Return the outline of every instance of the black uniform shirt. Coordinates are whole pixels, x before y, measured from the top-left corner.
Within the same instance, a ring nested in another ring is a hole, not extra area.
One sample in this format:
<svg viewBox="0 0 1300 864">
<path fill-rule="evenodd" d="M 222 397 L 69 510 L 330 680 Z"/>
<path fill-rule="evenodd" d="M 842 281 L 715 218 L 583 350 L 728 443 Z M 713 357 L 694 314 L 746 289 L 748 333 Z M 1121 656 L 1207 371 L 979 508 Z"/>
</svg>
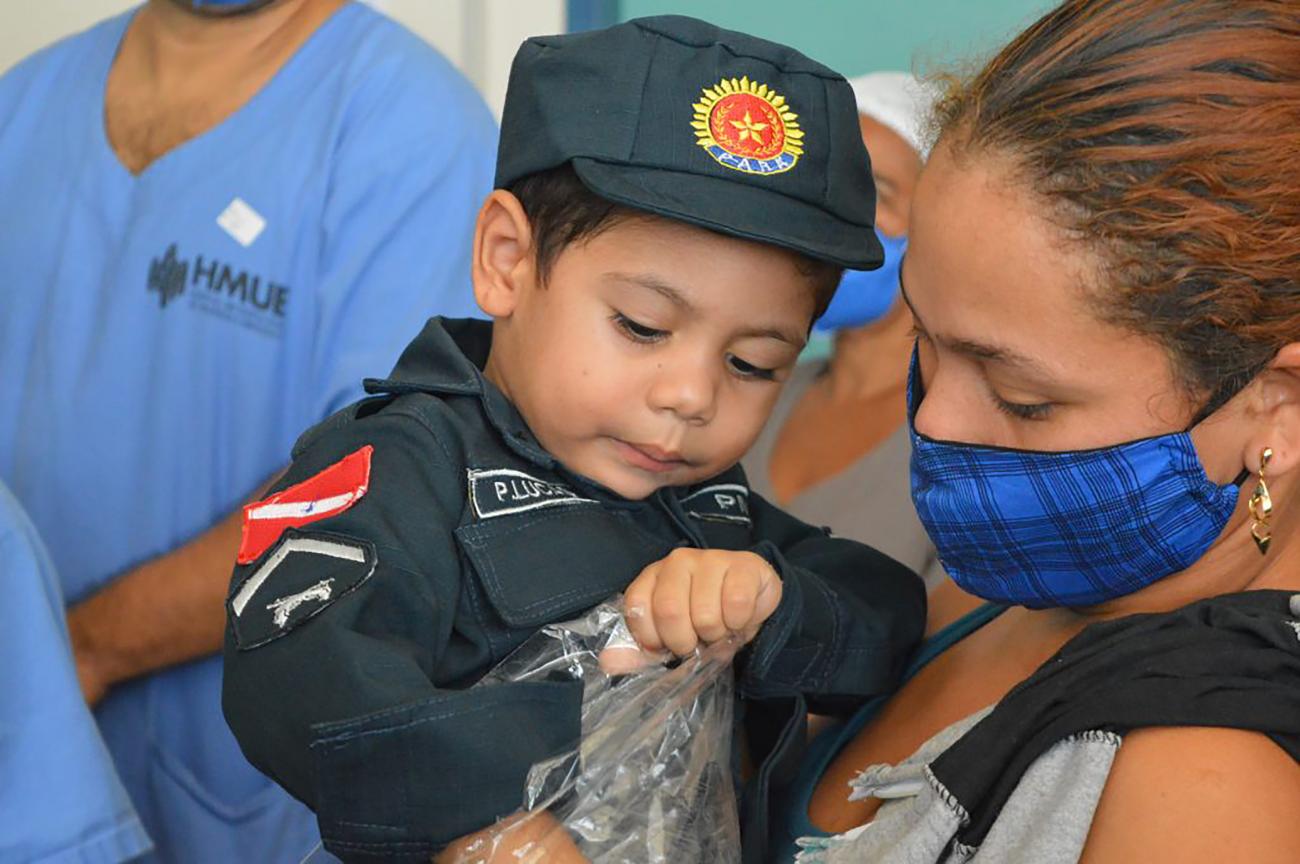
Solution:
<svg viewBox="0 0 1300 864">
<path fill-rule="evenodd" d="M 781 604 L 740 659 L 738 682 L 760 764 L 758 787 L 744 804 L 749 818 L 764 818 L 767 784 L 794 764 L 805 710 L 838 711 L 889 689 L 922 632 L 926 602 L 919 578 L 882 554 L 799 522 L 749 492 L 739 467 L 691 488 L 664 488 L 641 502 L 624 499 L 569 471 L 541 448 L 512 404 L 480 373 L 490 344 L 490 323 L 433 319 L 405 351 L 390 379 L 365 383 L 373 397 L 350 406 L 305 434 L 295 446 L 292 465 L 266 501 L 250 507 L 229 602 L 223 708 L 247 758 L 316 811 L 327 848 L 348 860 L 428 859 L 431 852 L 520 808 L 524 777 L 532 764 L 574 746 L 579 735 L 580 682 L 537 681 L 466 690 L 542 625 L 571 618 L 623 589 L 648 565 L 680 546 L 753 550 L 772 564 L 784 583 Z"/>
</svg>

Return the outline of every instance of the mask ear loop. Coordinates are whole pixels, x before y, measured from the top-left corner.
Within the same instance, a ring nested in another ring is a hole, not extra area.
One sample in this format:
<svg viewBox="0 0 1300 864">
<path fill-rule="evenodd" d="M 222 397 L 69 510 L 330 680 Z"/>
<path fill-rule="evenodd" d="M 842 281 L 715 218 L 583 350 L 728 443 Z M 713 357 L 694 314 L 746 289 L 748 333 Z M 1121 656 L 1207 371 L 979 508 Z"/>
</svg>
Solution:
<svg viewBox="0 0 1300 864">
<path fill-rule="evenodd" d="M 1199 412 L 1195 415 L 1185 431 L 1189 431 L 1225 405 L 1248 386 L 1259 374 L 1265 370 L 1272 361 L 1272 356 L 1252 368 L 1240 373 L 1235 377 L 1222 384 L 1210 397 Z"/>
<path fill-rule="evenodd" d="M 1226 404 L 1246 387 L 1272 360 L 1268 360 L 1261 364 L 1256 368 L 1241 376 L 1240 384 L 1232 380 L 1225 386 L 1220 387 L 1193 418 L 1184 431 L 1188 434 L 1198 425 Z M 1232 482 L 1233 486 L 1243 487 L 1253 475 L 1249 467 L 1244 467 Z"/>
</svg>

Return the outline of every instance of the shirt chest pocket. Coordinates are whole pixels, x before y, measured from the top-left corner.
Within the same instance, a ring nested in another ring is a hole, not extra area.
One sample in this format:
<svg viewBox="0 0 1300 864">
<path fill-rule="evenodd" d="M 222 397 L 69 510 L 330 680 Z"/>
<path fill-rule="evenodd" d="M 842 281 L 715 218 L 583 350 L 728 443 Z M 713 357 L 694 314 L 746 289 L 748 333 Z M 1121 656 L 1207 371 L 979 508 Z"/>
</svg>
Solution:
<svg viewBox="0 0 1300 864">
<path fill-rule="evenodd" d="M 575 505 L 527 515 L 490 518 L 459 527 L 455 532 L 459 545 L 472 564 L 486 597 L 500 619 L 508 628 L 530 628 L 565 620 L 621 591 L 648 565 L 662 558 L 674 547 L 671 541 L 656 541 L 637 529 L 625 515 L 609 512 L 596 505 Z"/>
</svg>

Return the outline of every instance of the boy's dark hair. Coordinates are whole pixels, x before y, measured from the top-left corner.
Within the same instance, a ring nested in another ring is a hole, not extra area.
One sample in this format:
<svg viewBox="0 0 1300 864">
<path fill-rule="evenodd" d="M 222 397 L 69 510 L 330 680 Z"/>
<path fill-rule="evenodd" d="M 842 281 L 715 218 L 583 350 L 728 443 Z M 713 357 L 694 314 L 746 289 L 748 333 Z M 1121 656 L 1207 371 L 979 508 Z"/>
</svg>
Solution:
<svg viewBox="0 0 1300 864">
<path fill-rule="evenodd" d="M 589 240 L 622 221 L 645 218 L 664 218 L 610 201 L 594 193 L 583 184 L 569 162 L 560 166 L 524 176 L 506 189 L 519 200 L 532 226 L 539 277 L 544 284 L 554 263 L 564 248 L 581 241 Z M 792 251 L 798 271 L 808 279 L 813 289 L 815 304 L 814 321 L 824 313 L 842 277 L 843 267 Z"/>
</svg>

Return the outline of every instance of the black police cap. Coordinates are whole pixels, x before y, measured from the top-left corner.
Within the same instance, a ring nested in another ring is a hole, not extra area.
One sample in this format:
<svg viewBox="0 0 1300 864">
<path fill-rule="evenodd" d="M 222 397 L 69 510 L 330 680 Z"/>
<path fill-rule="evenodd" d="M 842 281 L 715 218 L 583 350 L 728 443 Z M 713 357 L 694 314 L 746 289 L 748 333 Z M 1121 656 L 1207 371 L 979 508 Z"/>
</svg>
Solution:
<svg viewBox="0 0 1300 864">
<path fill-rule="evenodd" d="M 853 269 L 874 269 L 883 262 L 883 252 L 874 231 L 875 191 L 852 90 L 842 76 L 790 48 L 683 16 L 661 16 L 633 20 L 604 30 L 528 39 L 519 49 L 512 66 L 502 120 L 496 186 L 503 189 L 522 177 L 570 162 L 585 185 L 608 200 L 731 235 L 772 244 Z"/>
</svg>

